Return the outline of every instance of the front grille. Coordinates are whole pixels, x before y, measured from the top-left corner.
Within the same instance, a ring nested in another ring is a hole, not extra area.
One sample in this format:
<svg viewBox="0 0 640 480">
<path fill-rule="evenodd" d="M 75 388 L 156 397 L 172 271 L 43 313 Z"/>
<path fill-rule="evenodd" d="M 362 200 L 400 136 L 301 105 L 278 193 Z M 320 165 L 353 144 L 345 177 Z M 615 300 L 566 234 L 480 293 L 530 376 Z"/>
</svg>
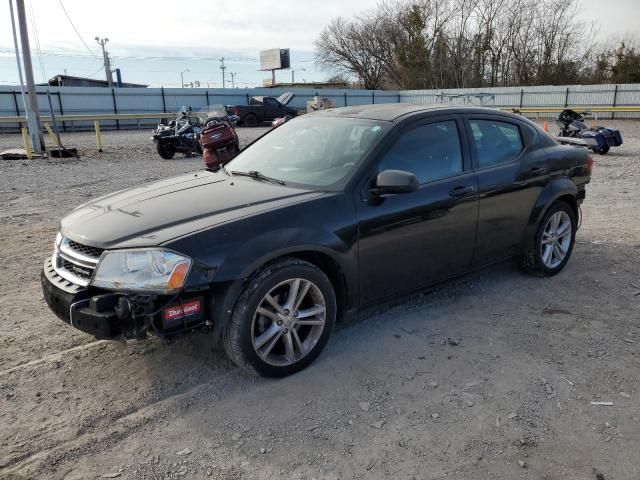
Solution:
<svg viewBox="0 0 640 480">
<path fill-rule="evenodd" d="M 91 257 L 99 258 L 104 250 L 100 248 L 88 246 L 73 241 L 69 239 L 66 239 L 68 247 L 73 250 L 85 255 Z"/>
<path fill-rule="evenodd" d="M 89 285 L 93 272 L 97 265 L 104 249 L 84 245 L 67 238 L 62 238 L 61 242 L 56 248 L 52 260 L 52 265 L 56 273 L 67 281 L 79 286 L 85 287 Z"/>
<path fill-rule="evenodd" d="M 88 280 L 92 277 L 93 269 L 78 265 L 66 259 L 61 258 L 59 263 L 61 268 L 70 272 L 84 279 Z"/>
</svg>

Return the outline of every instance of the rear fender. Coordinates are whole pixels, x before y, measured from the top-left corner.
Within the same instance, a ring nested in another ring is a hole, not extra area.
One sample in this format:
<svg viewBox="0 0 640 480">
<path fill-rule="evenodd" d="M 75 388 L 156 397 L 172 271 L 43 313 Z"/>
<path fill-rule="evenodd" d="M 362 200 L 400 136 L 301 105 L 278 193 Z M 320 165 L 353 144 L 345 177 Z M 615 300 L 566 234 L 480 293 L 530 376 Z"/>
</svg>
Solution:
<svg viewBox="0 0 640 480">
<path fill-rule="evenodd" d="M 531 212 L 523 240 L 523 245 L 526 245 L 529 240 L 535 235 L 538 226 L 540 222 L 544 217 L 549 207 L 559 198 L 568 195 L 575 199 L 578 193 L 576 185 L 569 178 L 559 178 L 551 181 L 542 191 L 539 195 Z"/>
</svg>

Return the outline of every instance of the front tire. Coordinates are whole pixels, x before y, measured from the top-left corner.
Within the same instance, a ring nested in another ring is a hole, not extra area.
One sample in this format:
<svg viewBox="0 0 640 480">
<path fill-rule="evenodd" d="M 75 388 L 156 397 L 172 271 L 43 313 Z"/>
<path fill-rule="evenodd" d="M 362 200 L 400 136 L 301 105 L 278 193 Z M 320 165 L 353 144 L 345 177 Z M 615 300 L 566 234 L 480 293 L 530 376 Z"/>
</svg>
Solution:
<svg viewBox="0 0 640 480">
<path fill-rule="evenodd" d="M 168 160 L 173 158 L 176 152 L 175 146 L 169 143 L 157 142 L 156 147 L 157 153 L 164 159 Z"/>
<path fill-rule="evenodd" d="M 251 373 L 271 377 L 283 377 L 304 369 L 319 355 L 330 337 L 336 318 L 336 297 L 331 282 L 321 270 L 306 261 L 294 258 L 287 258 L 264 267 L 254 275 L 237 301 L 230 320 L 223 333 L 223 344 L 225 351 L 233 362 Z"/>
<path fill-rule="evenodd" d="M 574 246 L 577 227 L 576 215 L 572 207 L 564 202 L 559 202 L 552 205 L 546 213 L 539 225 L 534 237 L 527 246 L 521 257 L 521 267 L 529 273 L 541 276 L 552 276 L 560 272 L 569 260 Z"/>
</svg>

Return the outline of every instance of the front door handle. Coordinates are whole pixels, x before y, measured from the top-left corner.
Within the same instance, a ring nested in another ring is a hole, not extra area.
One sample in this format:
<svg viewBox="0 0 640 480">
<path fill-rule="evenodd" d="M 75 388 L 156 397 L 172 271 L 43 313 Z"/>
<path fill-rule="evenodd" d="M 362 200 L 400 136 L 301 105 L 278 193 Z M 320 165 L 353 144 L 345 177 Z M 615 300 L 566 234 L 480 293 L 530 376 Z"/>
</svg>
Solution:
<svg viewBox="0 0 640 480">
<path fill-rule="evenodd" d="M 452 197 L 457 198 L 462 197 L 469 194 L 474 192 L 474 187 L 471 185 L 467 186 L 459 186 L 449 191 L 449 195 Z"/>
</svg>

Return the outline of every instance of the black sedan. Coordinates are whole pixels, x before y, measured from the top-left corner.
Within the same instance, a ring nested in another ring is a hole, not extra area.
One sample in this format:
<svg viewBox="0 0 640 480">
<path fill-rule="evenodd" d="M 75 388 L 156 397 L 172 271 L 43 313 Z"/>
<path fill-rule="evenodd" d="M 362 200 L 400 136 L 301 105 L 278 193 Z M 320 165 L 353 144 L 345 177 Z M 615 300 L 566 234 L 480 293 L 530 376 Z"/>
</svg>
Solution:
<svg viewBox="0 0 640 480">
<path fill-rule="evenodd" d="M 42 275 L 43 294 L 52 310 L 64 321 L 99 338 L 143 338 L 150 332 L 165 338 L 208 326 L 234 363 L 260 375 L 281 376 L 297 372 L 315 359 L 327 342 L 336 321 L 356 313 L 361 307 L 426 287 L 477 268 L 515 257 L 526 271 L 543 276 L 555 275 L 566 265 L 573 248 L 580 208 L 593 165 L 585 149 L 559 145 L 531 121 L 515 115 L 482 108 L 394 104 L 332 109 L 292 120 L 253 143 L 219 171 L 200 171 L 143 185 L 94 200 L 63 217 L 52 257 L 46 260 Z"/>
</svg>

